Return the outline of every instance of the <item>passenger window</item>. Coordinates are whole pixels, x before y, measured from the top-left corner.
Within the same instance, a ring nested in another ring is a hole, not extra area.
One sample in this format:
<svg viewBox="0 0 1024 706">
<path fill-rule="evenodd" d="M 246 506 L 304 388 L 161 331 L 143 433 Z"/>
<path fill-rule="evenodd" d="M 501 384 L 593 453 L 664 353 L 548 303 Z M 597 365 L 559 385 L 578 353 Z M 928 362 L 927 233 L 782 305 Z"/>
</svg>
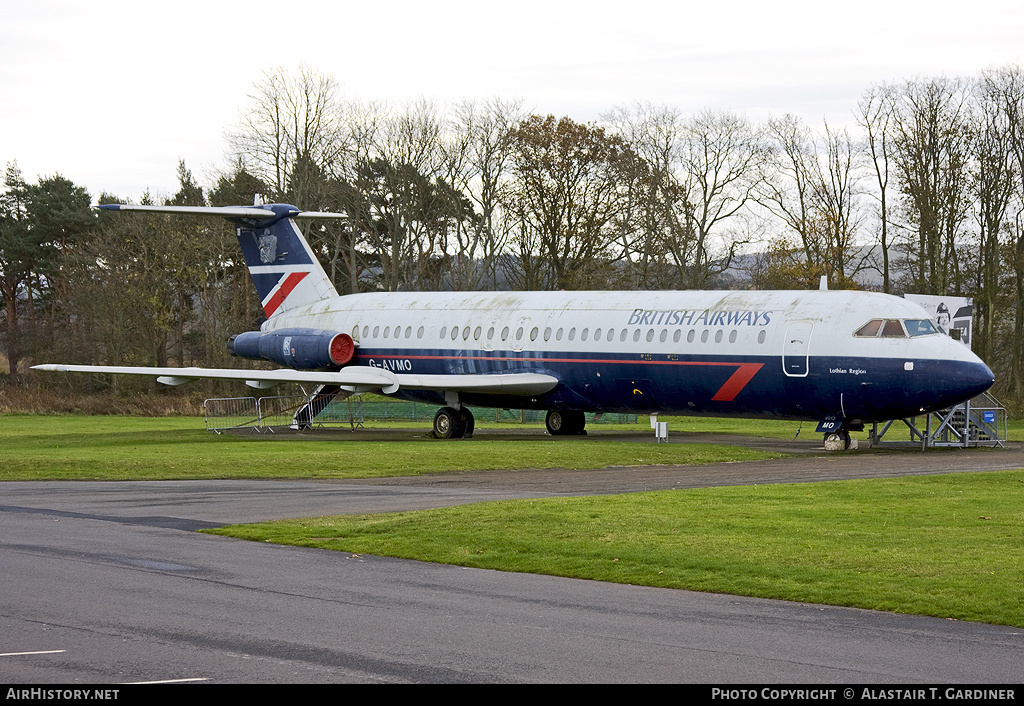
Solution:
<svg viewBox="0 0 1024 706">
<path fill-rule="evenodd" d="M 581 333 L 581 341 L 586 341 L 588 338 L 589 329 L 588 328 L 584 328 Z"/>
<path fill-rule="evenodd" d="M 439 338 L 444 339 L 446 336 L 447 331 L 447 327 L 443 327 L 440 331 L 440 333 Z"/>
<path fill-rule="evenodd" d="M 729 342 L 731 343 L 735 343 L 737 339 L 737 332 L 736 330 L 732 330 L 729 335 Z"/>
<path fill-rule="evenodd" d="M 614 339 L 614 329 L 609 329 L 607 333 L 607 338 L 606 340 L 611 343 Z"/>
<path fill-rule="evenodd" d="M 501 335 L 501 340 L 505 342 L 508 338 L 509 331 L 509 327 L 505 326 L 502 330 Z"/>
<path fill-rule="evenodd" d="M 696 330 L 692 329 L 688 332 L 687 337 L 687 342 L 689 343 L 693 343 L 695 338 L 695 331 Z"/>
<path fill-rule="evenodd" d="M 412 328 L 411 326 L 407 326 L 405 332 L 405 337 L 409 340 L 412 336 Z"/>
<path fill-rule="evenodd" d="M 677 329 L 674 333 L 673 338 L 674 343 L 679 343 L 681 338 L 681 333 L 682 335 L 681 329 Z"/>
<path fill-rule="evenodd" d="M 628 335 L 628 329 L 623 329 L 620 334 L 620 342 L 625 342 Z"/>
<path fill-rule="evenodd" d="M 572 342 L 575 338 L 576 330 L 574 327 L 569 330 L 568 335 L 568 340 Z"/>
<path fill-rule="evenodd" d="M 421 325 L 418 329 L 417 333 L 417 337 L 421 339 L 423 337 L 424 333 L 424 327 L 422 326 Z"/>
<path fill-rule="evenodd" d="M 557 341 L 561 341 L 563 334 L 563 329 L 559 328 L 556 333 L 556 339 Z"/>
<path fill-rule="evenodd" d="M 857 330 L 854 335 L 858 337 L 876 337 L 881 329 L 883 322 L 881 319 L 876 319 L 870 321 Z"/>
<path fill-rule="evenodd" d="M 886 320 L 882 330 L 882 337 L 900 338 L 907 337 L 900 321 L 898 320 Z"/>
<path fill-rule="evenodd" d="M 531 341 L 535 341 L 537 339 L 539 331 L 538 327 L 533 327 L 530 334 L 530 339 Z"/>
</svg>

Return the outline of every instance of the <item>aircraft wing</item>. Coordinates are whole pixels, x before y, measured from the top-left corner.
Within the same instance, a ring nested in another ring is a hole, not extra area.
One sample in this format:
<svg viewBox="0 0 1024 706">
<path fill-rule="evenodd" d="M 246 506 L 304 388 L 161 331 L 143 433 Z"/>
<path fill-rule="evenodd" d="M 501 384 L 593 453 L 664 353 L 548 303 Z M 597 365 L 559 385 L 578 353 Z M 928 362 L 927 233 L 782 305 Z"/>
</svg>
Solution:
<svg viewBox="0 0 1024 706">
<path fill-rule="evenodd" d="M 289 382 L 299 383 L 336 385 L 354 392 L 381 391 L 389 394 L 401 389 L 488 393 L 525 396 L 541 394 L 554 388 L 559 381 L 554 376 L 537 373 L 508 373 L 461 375 L 421 375 L 398 373 L 366 366 L 349 366 L 337 371 L 308 371 L 281 369 L 267 371 L 230 369 L 73 365 L 46 364 L 31 367 L 43 371 L 109 373 L 155 376 L 158 382 L 169 385 L 180 385 L 200 378 L 241 380 L 251 387 L 265 389 Z"/>
</svg>

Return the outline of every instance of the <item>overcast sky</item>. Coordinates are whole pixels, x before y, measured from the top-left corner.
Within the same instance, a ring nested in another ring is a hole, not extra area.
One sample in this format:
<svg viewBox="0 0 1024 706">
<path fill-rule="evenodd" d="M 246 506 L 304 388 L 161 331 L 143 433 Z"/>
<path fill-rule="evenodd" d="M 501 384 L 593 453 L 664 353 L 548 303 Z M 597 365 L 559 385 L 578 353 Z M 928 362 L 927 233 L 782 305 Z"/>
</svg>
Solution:
<svg viewBox="0 0 1024 706">
<path fill-rule="evenodd" d="M 690 114 L 704 108 L 736 110 L 755 120 L 791 111 L 815 127 L 849 122 L 859 96 L 872 85 L 924 76 L 971 76 L 988 67 L 1024 63 L 1024 5 L 1018 0 L 976 0 L 967 3 L 879 0 L 846 3 L 775 1 L 692 2 L 519 0 L 506 3 L 446 0 L 362 2 L 181 0 L 171 3 L 35 0 L 6 4 L 0 24 L 0 161 L 17 161 L 27 181 L 59 173 L 98 196 L 103 190 L 136 201 L 146 189 L 163 197 L 177 190 L 177 161 L 183 158 L 201 183 L 226 164 L 224 133 L 247 103 L 246 95 L 268 68 L 306 65 L 334 76 L 347 96 L 405 103 L 424 96 L 445 105 L 466 98 L 521 98 L 530 111 L 592 122 L 613 107 L 637 101 L 672 105 Z"/>
</svg>

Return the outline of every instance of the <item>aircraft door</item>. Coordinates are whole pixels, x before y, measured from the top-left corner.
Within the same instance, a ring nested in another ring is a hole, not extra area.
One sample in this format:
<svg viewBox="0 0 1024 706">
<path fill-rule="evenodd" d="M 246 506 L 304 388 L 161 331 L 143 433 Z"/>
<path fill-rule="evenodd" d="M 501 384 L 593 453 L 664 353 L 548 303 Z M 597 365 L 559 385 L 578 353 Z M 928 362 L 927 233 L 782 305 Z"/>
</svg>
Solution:
<svg viewBox="0 0 1024 706">
<path fill-rule="evenodd" d="M 804 377 L 808 376 L 809 346 L 814 322 L 806 321 L 791 322 L 787 329 L 783 349 L 783 368 L 785 375 L 793 377 Z"/>
</svg>

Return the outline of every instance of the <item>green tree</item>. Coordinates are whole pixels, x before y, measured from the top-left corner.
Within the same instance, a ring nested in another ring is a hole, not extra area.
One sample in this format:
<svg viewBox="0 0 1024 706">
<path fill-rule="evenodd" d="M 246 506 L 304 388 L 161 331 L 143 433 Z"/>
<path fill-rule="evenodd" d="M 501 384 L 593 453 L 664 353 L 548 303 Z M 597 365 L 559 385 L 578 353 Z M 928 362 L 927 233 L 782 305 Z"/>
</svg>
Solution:
<svg viewBox="0 0 1024 706">
<path fill-rule="evenodd" d="M 4 184 L 6 191 L 0 199 L 0 298 L 4 304 L 5 338 L 11 384 L 16 384 L 19 379 L 18 367 L 24 357 L 32 355 L 47 343 L 59 298 L 51 296 L 62 289 L 62 254 L 73 246 L 93 227 L 94 219 L 90 210 L 90 197 L 85 189 L 58 175 L 41 179 L 34 185 L 25 183 L 16 165 L 12 164 L 8 166 Z"/>
<path fill-rule="evenodd" d="M 514 238 L 520 269 L 518 284 L 527 289 L 567 289 L 600 288 L 607 284 L 612 262 L 617 258 L 613 246 L 615 242 L 614 221 L 624 207 L 626 192 L 621 186 L 631 172 L 636 156 L 620 137 L 607 134 L 603 128 L 577 123 L 568 118 L 531 116 L 520 123 L 513 133 L 512 170 L 515 180 L 508 194 L 508 209 L 515 219 L 518 231 Z"/>
</svg>

